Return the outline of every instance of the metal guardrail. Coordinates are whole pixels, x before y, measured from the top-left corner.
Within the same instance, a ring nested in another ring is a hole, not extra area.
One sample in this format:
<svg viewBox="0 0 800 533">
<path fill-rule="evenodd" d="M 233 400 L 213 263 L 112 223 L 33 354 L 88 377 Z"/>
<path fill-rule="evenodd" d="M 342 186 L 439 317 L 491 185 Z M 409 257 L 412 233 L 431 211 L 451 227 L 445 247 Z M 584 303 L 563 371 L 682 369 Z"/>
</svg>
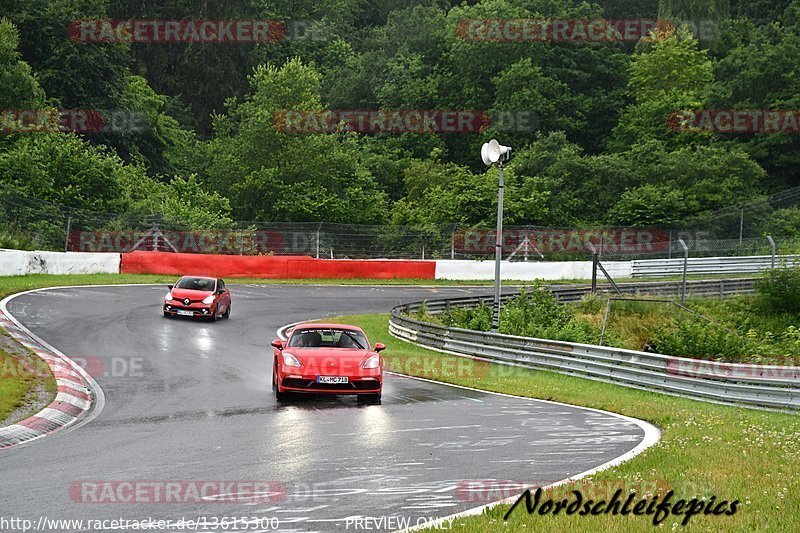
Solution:
<svg viewBox="0 0 800 533">
<path fill-rule="evenodd" d="M 695 275 L 752 274 L 768 270 L 776 266 L 795 266 L 800 265 L 800 256 L 794 255 L 781 256 L 718 257 L 704 258 L 689 258 L 687 262 L 687 275 Z M 637 260 L 631 261 L 631 273 L 634 278 L 677 276 L 683 273 L 684 258 L 671 259 Z"/>
<path fill-rule="evenodd" d="M 407 316 L 424 305 L 430 313 L 442 312 L 452 307 L 474 307 L 483 303 L 491 304 L 492 296 L 417 302 L 398 306 L 392 309 L 389 328 L 393 336 L 425 346 L 465 356 L 519 366 L 543 369 L 621 385 L 714 402 L 796 410 L 800 409 L 800 367 L 738 364 L 699 360 L 614 348 L 482 332 L 444 326 L 420 321 Z M 754 278 L 691 282 L 690 293 L 701 295 L 730 295 L 753 292 Z M 620 288 L 624 294 L 679 294 L 681 282 L 657 283 L 620 284 Z M 561 287 L 549 288 L 560 301 L 576 301 L 590 290 L 586 287 Z M 503 301 L 516 295 L 504 294 Z"/>
</svg>

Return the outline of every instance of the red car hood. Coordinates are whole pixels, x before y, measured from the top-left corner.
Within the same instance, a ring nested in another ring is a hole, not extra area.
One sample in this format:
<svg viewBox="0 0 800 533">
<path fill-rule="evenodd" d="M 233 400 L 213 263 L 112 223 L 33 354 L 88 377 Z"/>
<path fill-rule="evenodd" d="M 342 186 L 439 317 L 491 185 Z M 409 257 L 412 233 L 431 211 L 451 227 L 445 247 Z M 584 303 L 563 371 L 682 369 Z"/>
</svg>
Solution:
<svg viewBox="0 0 800 533">
<path fill-rule="evenodd" d="M 212 291 L 203 291 L 199 290 L 187 289 L 174 288 L 170 291 L 173 296 L 173 299 L 180 300 L 187 298 L 191 300 L 202 300 L 214 292 Z"/>
<path fill-rule="evenodd" d="M 375 355 L 376 353 L 369 350 L 344 349 L 332 348 L 303 348 L 291 347 L 283 349 L 284 353 L 288 353 L 297 357 L 307 370 L 312 369 L 318 370 L 321 372 L 337 372 L 345 375 L 352 374 L 357 374 L 361 368 L 361 365 L 369 355 Z"/>
</svg>

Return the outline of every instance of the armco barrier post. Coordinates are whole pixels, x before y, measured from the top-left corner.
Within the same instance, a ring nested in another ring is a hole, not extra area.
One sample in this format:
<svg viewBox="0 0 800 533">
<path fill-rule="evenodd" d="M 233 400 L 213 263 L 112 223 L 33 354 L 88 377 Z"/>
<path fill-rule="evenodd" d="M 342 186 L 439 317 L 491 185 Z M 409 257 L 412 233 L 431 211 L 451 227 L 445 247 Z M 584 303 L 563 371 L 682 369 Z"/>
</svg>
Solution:
<svg viewBox="0 0 800 533">
<path fill-rule="evenodd" d="M 768 235 L 766 237 L 769 242 L 771 249 L 771 268 L 774 269 L 776 265 L 776 246 L 775 242 L 772 237 Z"/>
<path fill-rule="evenodd" d="M 687 281 L 688 261 L 688 257 L 689 249 L 684 240 L 680 238 L 678 241 L 683 250 L 684 254 L 683 274 L 682 285 L 681 300 L 682 304 L 685 304 L 686 296 Z"/>
</svg>

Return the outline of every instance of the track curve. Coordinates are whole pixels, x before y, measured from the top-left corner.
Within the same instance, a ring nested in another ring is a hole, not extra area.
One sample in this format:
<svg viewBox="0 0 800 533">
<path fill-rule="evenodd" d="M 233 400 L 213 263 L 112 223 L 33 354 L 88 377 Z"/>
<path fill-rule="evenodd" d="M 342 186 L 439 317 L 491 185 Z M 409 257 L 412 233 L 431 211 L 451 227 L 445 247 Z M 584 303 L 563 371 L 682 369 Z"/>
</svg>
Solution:
<svg viewBox="0 0 800 533">
<path fill-rule="evenodd" d="M 346 517 L 408 517 L 413 525 L 420 517 L 437 518 L 466 510 L 484 502 L 468 501 L 460 490 L 467 480 L 510 480 L 546 484 L 595 468 L 635 449 L 646 437 L 641 425 L 616 415 L 562 405 L 490 394 L 389 375 L 386 379 L 382 406 L 358 406 L 353 398 L 313 398 L 278 406 L 270 390 L 271 352 L 267 347 L 277 328 L 289 322 L 348 313 L 385 312 L 396 304 L 412 300 L 484 293 L 487 289 L 400 287 L 276 286 L 233 285 L 232 319 L 213 323 L 163 319 L 159 305 L 166 288 L 153 286 L 127 286 L 54 289 L 22 295 L 9 302 L 8 311 L 38 336 L 71 357 L 88 359 L 105 394 L 105 407 L 90 423 L 26 446 L 0 453 L 0 469 L 8 481 L 0 487 L 3 514 L 26 518 L 175 519 L 205 516 L 263 516 L 280 518 L 281 530 L 324 531 L 344 529 Z M 69 492 L 70 486 L 81 480 L 272 480 L 286 488 L 286 497 L 268 503 L 86 504 Z"/>
</svg>

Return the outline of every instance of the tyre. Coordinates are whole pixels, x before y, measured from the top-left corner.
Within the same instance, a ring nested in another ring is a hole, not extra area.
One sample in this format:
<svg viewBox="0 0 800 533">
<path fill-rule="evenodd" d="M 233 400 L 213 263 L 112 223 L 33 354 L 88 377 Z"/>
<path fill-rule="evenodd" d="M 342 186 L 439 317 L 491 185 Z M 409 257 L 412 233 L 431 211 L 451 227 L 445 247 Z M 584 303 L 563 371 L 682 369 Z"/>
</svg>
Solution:
<svg viewBox="0 0 800 533">
<path fill-rule="evenodd" d="M 272 387 L 277 401 L 280 402 L 286 401 L 288 398 L 288 394 L 285 392 L 281 392 L 277 384 L 277 377 L 275 371 L 273 371 L 272 383 Z"/>
<path fill-rule="evenodd" d="M 224 319 L 228 319 L 230 318 L 231 306 L 230 304 L 229 304 L 222 316 Z"/>
<path fill-rule="evenodd" d="M 165 318 L 172 318 L 172 315 L 168 312 L 164 311 L 163 314 Z"/>
<path fill-rule="evenodd" d="M 212 322 L 216 322 L 218 319 L 218 313 L 217 315 L 218 310 L 218 306 L 214 308 L 213 312 L 211 312 L 211 315 L 209 319 Z"/>
</svg>

